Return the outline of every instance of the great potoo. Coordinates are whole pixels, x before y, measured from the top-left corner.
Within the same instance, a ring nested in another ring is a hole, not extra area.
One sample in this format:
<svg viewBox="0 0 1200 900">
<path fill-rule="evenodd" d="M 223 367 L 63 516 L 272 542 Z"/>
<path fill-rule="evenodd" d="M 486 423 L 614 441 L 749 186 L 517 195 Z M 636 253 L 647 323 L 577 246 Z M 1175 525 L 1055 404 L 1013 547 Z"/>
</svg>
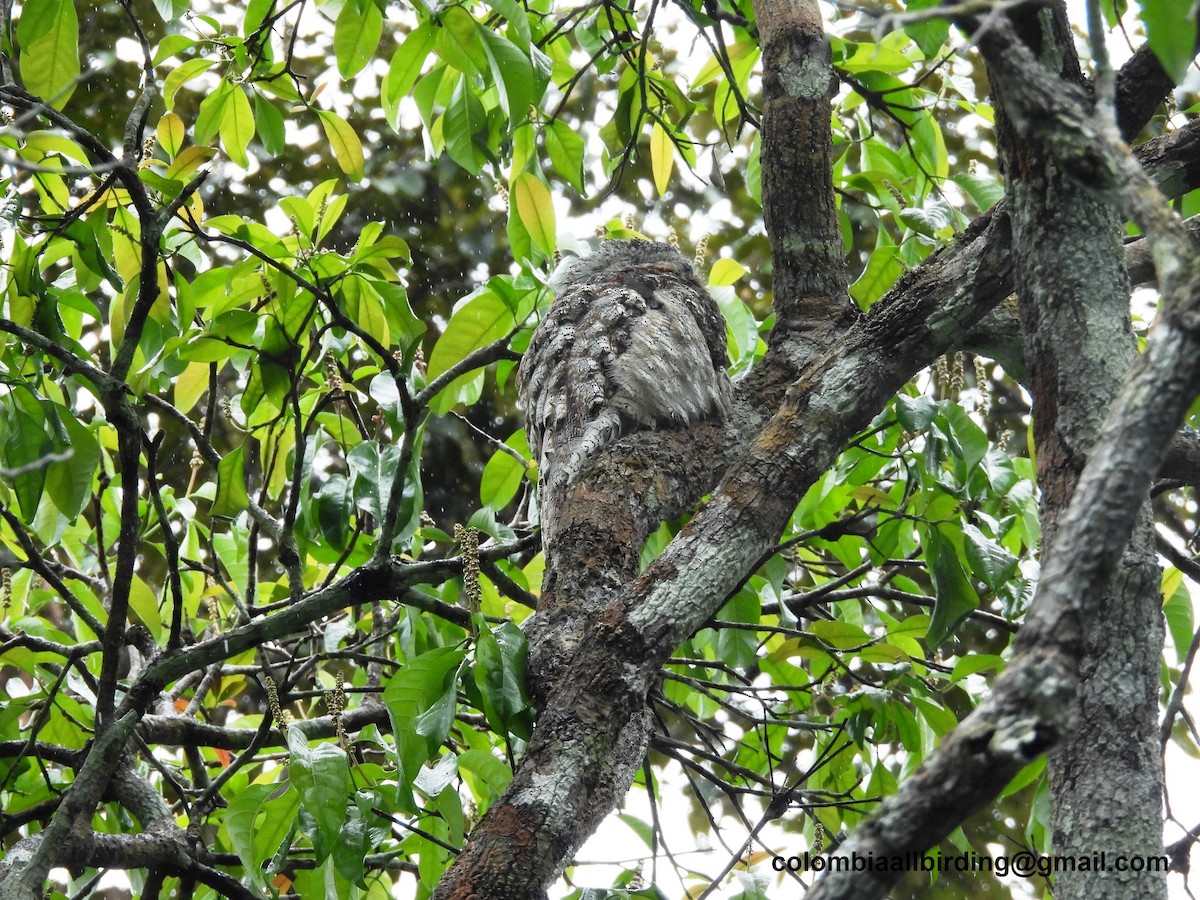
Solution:
<svg viewBox="0 0 1200 900">
<path fill-rule="evenodd" d="M 727 362 L 725 326 L 718 308 L 684 256 L 666 244 L 639 240 L 604 242 L 595 253 L 562 266 L 550 281 L 558 296 L 535 331 L 519 368 L 518 381 L 529 443 L 540 467 L 543 537 L 553 528 L 556 502 L 579 473 L 587 459 L 615 439 L 640 429 L 691 425 L 711 416 L 723 417 L 729 413 L 732 388 L 725 369 Z"/>
</svg>

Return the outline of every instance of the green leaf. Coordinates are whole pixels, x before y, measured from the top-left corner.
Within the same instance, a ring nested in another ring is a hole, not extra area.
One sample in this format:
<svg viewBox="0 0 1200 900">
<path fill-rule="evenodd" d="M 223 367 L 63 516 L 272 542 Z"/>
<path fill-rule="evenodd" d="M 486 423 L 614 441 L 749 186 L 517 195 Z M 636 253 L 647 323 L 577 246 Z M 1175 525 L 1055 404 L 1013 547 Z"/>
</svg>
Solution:
<svg viewBox="0 0 1200 900">
<path fill-rule="evenodd" d="M 991 654 L 973 654 L 956 660 L 949 680 L 956 683 L 973 674 L 985 671 L 998 671 L 1004 669 L 1005 661 L 1003 657 Z"/>
<path fill-rule="evenodd" d="M 254 96 L 254 115 L 257 133 L 264 149 L 271 155 L 279 155 L 284 149 L 286 136 L 284 120 L 282 115 L 273 103 L 257 91 Z"/>
<path fill-rule="evenodd" d="M 436 343 L 430 355 L 427 370 L 427 378 L 430 382 L 471 353 L 504 337 L 515 327 L 513 312 L 500 296 L 487 287 L 468 298 L 453 314 L 443 333 Z M 478 397 L 477 390 L 462 390 L 477 378 L 477 373 L 473 371 L 459 376 L 440 392 L 432 405 L 436 412 L 444 412 L 458 402 L 474 402 Z"/>
<path fill-rule="evenodd" d="M 949 19 L 939 17 L 905 25 L 904 29 L 917 45 L 927 60 L 931 60 L 937 57 L 949 36 Z M 907 12 L 931 9 L 940 5 L 941 0 L 910 0 L 904 5 Z"/>
<path fill-rule="evenodd" d="M 710 271 L 708 278 L 708 286 L 713 287 L 730 286 L 734 284 L 745 275 L 746 270 L 742 265 L 732 258 L 721 258 L 716 261 Z"/>
<path fill-rule="evenodd" d="M 318 110 L 317 113 L 336 160 L 340 168 L 352 181 L 357 182 L 362 178 L 365 166 L 365 159 L 363 149 L 357 133 L 344 118 L 330 111 Z"/>
<path fill-rule="evenodd" d="M 405 349 L 411 348 L 427 329 L 426 323 L 414 314 L 408 300 L 407 292 L 402 284 L 369 279 L 374 290 L 380 297 L 389 327 L 389 333 L 393 335 L 395 342 Z"/>
<path fill-rule="evenodd" d="M 333 44 L 338 70 L 343 78 L 351 78 L 364 68 L 374 54 L 382 34 L 383 14 L 373 0 L 351 0 L 343 5 L 335 24 Z"/>
<path fill-rule="evenodd" d="M 470 749 L 458 755 L 458 770 L 472 790 L 473 795 L 482 812 L 506 789 L 512 778 L 512 771 L 507 765 L 487 751 L 480 749 Z"/>
<path fill-rule="evenodd" d="M 1042 755 L 1023 768 L 1001 792 L 1000 797 L 1007 797 L 1020 791 L 1041 777 L 1046 767 L 1048 760 L 1048 756 Z"/>
<path fill-rule="evenodd" d="M 987 453 L 989 446 L 987 435 L 971 417 L 957 403 L 947 402 L 941 405 L 940 411 L 947 426 L 947 435 L 954 453 L 964 464 L 963 481 L 977 467 Z"/>
<path fill-rule="evenodd" d="M 948 538 L 948 525 L 928 528 L 926 554 L 935 591 L 935 606 L 927 634 L 927 640 L 932 649 L 938 647 L 979 604 L 978 596 L 969 581 L 957 555 L 954 542 Z"/>
<path fill-rule="evenodd" d="M 353 449 L 347 456 L 347 463 L 352 475 L 352 493 L 356 505 L 373 516 L 377 522 L 381 522 L 388 505 L 392 484 L 392 479 L 399 461 L 400 451 L 396 444 L 381 445 L 366 440 Z"/>
<path fill-rule="evenodd" d="M 760 133 L 756 130 L 751 145 L 750 156 L 746 164 L 745 180 L 748 192 L 756 204 L 761 208 L 762 202 L 761 139 Z"/>
<path fill-rule="evenodd" d="M 266 889 L 262 876 L 261 864 L 266 857 L 260 854 L 255 838 L 257 830 L 256 821 L 269 797 L 279 788 L 275 784 L 251 784 L 236 794 L 230 802 L 224 817 L 224 824 L 234 851 L 241 860 L 256 887 Z M 288 792 L 296 796 L 295 792 Z"/>
<path fill-rule="evenodd" d="M 483 505 L 498 512 L 508 505 L 516 495 L 525 476 L 527 467 L 509 453 L 502 450 L 496 450 L 485 465 L 480 482 L 480 498 Z M 513 435 L 504 443 L 528 457 L 529 450 L 523 430 Z"/>
<path fill-rule="evenodd" d="M 436 43 L 438 54 L 447 63 L 468 76 L 478 76 L 488 68 L 487 58 L 481 44 L 480 30 L 476 21 L 466 10 L 459 6 L 451 6 L 440 13 L 440 27 L 437 32 Z"/>
<path fill-rule="evenodd" d="M 23 519 L 27 522 L 32 522 L 40 502 L 46 478 L 48 466 L 41 464 L 55 449 L 41 421 L 34 418 L 22 409 L 17 408 L 10 411 L 7 423 L 9 434 L 4 446 L 4 463 L 7 468 L 19 470 L 11 481 Z"/>
<path fill-rule="evenodd" d="M 165 36 L 154 49 L 152 61 L 155 66 L 195 46 L 197 42 L 195 39 L 183 34 L 170 34 Z"/>
<path fill-rule="evenodd" d="M 960 173 L 953 176 L 952 180 L 967 193 L 981 212 L 989 209 L 1003 197 L 1004 193 L 1003 183 L 996 178 L 980 176 L 970 173 Z"/>
<path fill-rule="evenodd" d="M 953 731 L 958 726 L 958 721 L 952 712 L 947 707 L 915 695 L 912 699 L 913 704 L 933 730 L 935 734 L 941 737 Z"/>
<path fill-rule="evenodd" d="M 556 119 L 544 129 L 544 138 L 546 149 L 555 170 L 573 186 L 581 194 L 585 192 L 583 180 L 583 165 L 585 144 L 582 136 L 565 122 Z"/>
<path fill-rule="evenodd" d="M 478 24 L 482 48 L 486 56 L 493 81 L 498 93 L 501 108 L 509 119 L 508 128 L 513 129 L 527 118 L 529 107 L 541 97 L 534 97 L 534 72 L 529 59 L 522 51 L 491 28 Z"/>
<path fill-rule="evenodd" d="M 210 144 L 221 128 L 235 91 L 240 92 L 240 88 L 223 79 L 217 89 L 204 98 L 201 102 L 194 127 L 193 136 L 196 144 Z"/>
<path fill-rule="evenodd" d="M 218 466 L 218 483 L 216 497 L 213 504 L 212 515 L 228 518 L 235 518 L 249 506 L 249 496 L 246 488 L 244 470 L 244 447 L 238 447 L 225 455 Z"/>
<path fill-rule="evenodd" d="M 138 621 L 148 629 L 157 642 L 162 640 L 162 621 L 159 606 L 159 597 L 151 587 L 139 576 L 135 575 L 129 588 L 129 608 L 134 617 L 134 621 Z"/>
<path fill-rule="evenodd" d="M 511 190 L 515 210 L 535 246 L 547 256 L 553 255 L 557 242 L 556 216 L 551 195 L 547 187 L 536 176 L 529 172 L 522 172 L 516 177 Z"/>
<path fill-rule="evenodd" d="M 949 156 L 940 124 L 934 116 L 927 112 L 921 112 L 910 130 L 913 141 L 914 155 L 921 164 L 922 169 L 940 181 L 948 177 L 949 171 Z"/>
<path fill-rule="evenodd" d="M 183 120 L 173 112 L 166 112 L 160 120 L 156 130 L 156 136 L 159 144 L 170 157 L 174 158 L 182 147 L 186 134 L 186 130 Z"/>
<path fill-rule="evenodd" d="M 850 293 L 861 309 L 866 310 L 890 288 L 905 270 L 899 259 L 899 250 L 891 241 L 885 231 L 881 229 L 878 234 L 876 247 L 869 257 L 867 264 L 860 276 L 850 287 Z"/>
<path fill-rule="evenodd" d="M 58 407 L 60 420 L 65 428 L 69 441 L 69 458 L 51 464 L 47 470 L 48 493 L 58 510 L 70 520 L 75 520 L 92 497 L 92 482 L 100 462 L 101 454 L 99 442 L 88 428 L 72 413 L 64 407 Z"/>
<path fill-rule="evenodd" d="M 300 793 L 289 789 L 281 791 L 279 785 L 250 785 L 231 799 L 224 820 L 230 843 L 256 884 L 263 882 L 263 864 L 289 843 L 300 806 Z"/>
<path fill-rule="evenodd" d="M 307 738 L 298 726 L 288 727 L 287 740 L 290 760 L 289 779 L 300 795 L 301 806 L 316 824 L 316 832 L 308 835 L 313 839 L 317 862 L 322 861 L 331 854 L 338 841 L 353 789 L 348 760 L 344 751 L 335 743 L 322 743 L 309 749 Z"/>
<path fill-rule="evenodd" d="M 851 623 L 839 621 L 817 621 L 812 624 L 810 631 L 825 643 L 837 649 L 850 649 L 871 643 L 872 638 L 864 629 Z"/>
<path fill-rule="evenodd" d="M 1139 0 L 1142 21 L 1145 27 L 1148 43 L 1165 70 L 1176 84 L 1182 81 L 1194 56 L 1197 31 L 1197 21 L 1191 14 L 1192 0 Z"/>
<path fill-rule="evenodd" d="M 977 578 L 993 590 L 997 590 L 1015 574 L 1019 563 L 1018 558 L 996 542 L 987 537 L 975 526 L 966 523 L 963 527 L 966 557 L 973 573 Z"/>
<path fill-rule="evenodd" d="M 353 496 L 349 480 L 341 474 L 334 474 L 322 487 L 315 500 L 318 527 L 322 537 L 331 547 L 339 550 L 345 547 L 348 540 L 350 516 L 353 509 Z"/>
<path fill-rule="evenodd" d="M 1163 610 L 1168 631 L 1174 645 L 1177 659 L 1182 665 L 1187 658 L 1194 631 L 1194 610 L 1190 594 L 1181 571 L 1175 568 L 1169 568 L 1164 571 L 1162 582 L 1162 590 L 1164 598 Z"/>
<path fill-rule="evenodd" d="M 338 285 L 347 315 L 368 334 L 374 337 L 384 346 L 391 345 L 391 340 L 388 318 L 385 311 L 382 297 L 375 288 L 371 281 L 357 274 L 350 274 Z"/>
<path fill-rule="evenodd" d="M 189 9 L 189 0 L 154 0 L 154 5 L 157 12 L 164 22 L 174 21 L 183 15 Z"/>
<path fill-rule="evenodd" d="M 250 0 L 246 5 L 245 14 L 243 18 L 241 33 L 248 38 L 258 31 L 276 4 L 277 0 Z"/>
<path fill-rule="evenodd" d="M 524 634 L 514 623 L 507 622 L 493 631 L 484 628 L 479 633 L 475 654 L 474 678 L 482 699 L 485 715 L 493 728 L 503 734 L 513 734 L 526 741 L 532 730 L 531 703 L 525 691 L 525 672 L 526 644 Z"/>
<path fill-rule="evenodd" d="M 937 406 L 933 400 L 923 394 L 914 398 L 902 393 L 896 397 L 895 406 L 898 419 L 904 429 L 908 432 L 914 434 L 920 434 L 930 427 L 938 411 Z"/>
<path fill-rule="evenodd" d="M 903 49 L 908 37 L 903 32 L 892 32 L 877 43 L 867 41 L 861 42 L 844 41 L 841 45 L 844 49 L 844 59 L 834 61 L 841 70 L 857 75 L 873 73 L 902 73 L 913 67 L 914 63 L 905 54 Z"/>
<path fill-rule="evenodd" d="M 234 162 L 244 168 L 248 165 L 246 149 L 255 132 L 255 118 L 244 89 L 239 86 L 232 86 L 219 129 L 224 148 Z"/>
<path fill-rule="evenodd" d="M 78 20 L 73 0 L 38 0 L 24 3 L 17 27 L 17 37 L 20 44 L 20 72 L 25 87 L 28 91 L 56 109 L 63 109 L 75 89 L 80 73 Z"/>
<path fill-rule="evenodd" d="M 368 885 L 364 878 L 364 859 L 374 848 L 370 825 L 377 820 L 372 807 L 383 805 L 377 801 L 372 793 L 365 791 L 357 791 L 354 796 L 354 803 L 350 804 L 338 839 L 333 846 L 333 861 L 339 875 L 347 881 L 365 889 Z"/>
<path fill-rule="evenodd" d="M 522 52 L 526 53 L 530 51 L 532 38 L 529 17 L 525 10 L 517 0 L 487 0 L 488 6 L 505 18 L 508 23 L 507 36 Z"/>
<path fill-rule="evenodd" d="M 392 722 L 401 774 L 398 780 L 400 805 L 412 810 L 412 784 L 426 760 L 435 754 L 449 733 L 455 711 L 457 674 L 466 654 L 462 647 L 439 647 L 415 657 L 388 680 L 382 696 Z"/>
<path fill-rule="evenodd" d="M 487 118 L 485 109 L 471 88 L 467 84 L 466 78 L 460 76 L 449 105 L 442 120 L 447 153 L 460 167 L 473 174 L 479 174 L 488 158 L 486 147 Z"/>
<path fill-rule="evenodd" d="M 400 100 L 408 95 L 419 77 L 435 41 L 436 36 L 433 24 L 427 21 L 422 23 L 409 34 L 393 55 L 381 88 L 383 106 L 390 125 L 396 130 L 399 126 L 398 117 Z"/>
</svg>

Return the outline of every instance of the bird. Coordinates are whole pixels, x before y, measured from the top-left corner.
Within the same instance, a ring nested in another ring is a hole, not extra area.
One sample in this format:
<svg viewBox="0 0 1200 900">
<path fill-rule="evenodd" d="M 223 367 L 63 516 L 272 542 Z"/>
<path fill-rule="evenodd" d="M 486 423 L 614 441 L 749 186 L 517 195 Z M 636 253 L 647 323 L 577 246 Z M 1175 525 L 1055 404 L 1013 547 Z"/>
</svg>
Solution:
<svg viewBox="0 0 1200 900">
<path fill-rule="evenodd" d="M 605 447 L 624 436 L 646 429 L 687 427 L 712 418 L 725 419 L 731 412 L 732 386 L 726 371 L 728 362 L 724 320 L 717 305 L 695 273 L 692 262 L 668 244 L 645 240 L 608 240 L 593 253 L 561 264 L 548 283 L 557 296 L 533 333 L 518 370 L 518 394 L 525 413 L 526 436 L 539 468 L 539 505 L 544 544 L 554 527 L 559 505 L 587 462 Z"/>
</svg>

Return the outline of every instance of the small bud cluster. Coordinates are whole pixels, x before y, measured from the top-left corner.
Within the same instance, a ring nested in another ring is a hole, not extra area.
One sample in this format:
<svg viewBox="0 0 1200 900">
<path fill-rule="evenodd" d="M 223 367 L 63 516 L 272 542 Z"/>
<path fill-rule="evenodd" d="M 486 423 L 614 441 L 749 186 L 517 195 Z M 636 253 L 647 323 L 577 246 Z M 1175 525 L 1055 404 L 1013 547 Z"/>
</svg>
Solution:
<svg viewBox="0 0 1200 900">
<path fill-rule="evenodd" d="M 693 261 L 694 267 L 699 271 L 703 270 L 709 242 L 709 234 L 704 234 L 697 243 L 695 250 Z"/>
<path fill-rule="evenodd" d="M 962 393 L 965 383 L 964 374 L 963 359 L 962 354 L 955 353 L 949 356 L 950 368 L 949 396 L 956 397 Z"/>
<path fill-rule="evenodd" d="M 283 710 L 280 704 L 277 686 L 272 676 L 266 675 L 264 677 L 270 710 L 275 722 L 279 728 L 283 729 L 294 722 L 290 712 Z"/>
<path fill-rule="evenodd" d="M 976 389 L 979 395 L 979 403 L 978 410 L 981 415 L 985 415 L 989 412 L 992 398 L 991 391 L 991 383 L 988 378 L 985 360 L 975 355 L 973 359 L 975 382 Z"/>
<path fill-rule="evenodd" d="M 335 401 L 344 398 L 344 386 L 336 361 L 331 358 L 327 361 L 327 382 L 330 395 Z"/>
<path fill-rule="evenodd" d="M 204 603 L 209 616 L 212 622 L 214 633 L 219 633 L 221 629 L 221 618 L 219 606 L 214 595 L 208 593 L 204 598 Z"/>
<path fill-rule="evenodd" d="M 479 533 L 476 529 L 455 524 L 455 539 L 460 544 L 463 562 L 464 595 L 468 609 L 473 613 L 480 611 L 481 600 L 479 556 Z"/>
<path fill-rule="evenodd" d="M 334 674 L 335 682 L 335 688 L 324 693 L 324 699 L 326 706 L 333 721 L 338 741 L 343 749 L 349 749 L 350 743 L 348 736 L 345 730 L 342 715 L 346 708 L 347 700 L 344 688 L 344 676 L 341 670 L 337 670 Z"/>
</svg>

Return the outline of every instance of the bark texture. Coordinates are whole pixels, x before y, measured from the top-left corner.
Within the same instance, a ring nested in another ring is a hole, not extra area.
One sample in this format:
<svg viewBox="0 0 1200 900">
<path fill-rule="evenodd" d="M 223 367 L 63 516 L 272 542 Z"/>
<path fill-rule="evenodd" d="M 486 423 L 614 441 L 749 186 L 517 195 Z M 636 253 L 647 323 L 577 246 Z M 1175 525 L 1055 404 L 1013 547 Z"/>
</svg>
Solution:
<svg viewBox="0 0 1200 900">
<path fill-rule="evenodd" d="M 1096 441 L 1103 420 L 1137 354 L 1121 245 L 1122 225 L 1112 194 L 1096 191 L 1059 163 L 1035 128 L 1018 134 L 1006 111 L 1005 98 L 1013 73 L 991 67 L 991 78 L 997 98 L 999 147 L 1006 174 L 1006 194 L 1013 222 L 1014 259 L 1036 440 L 1044 550 L 1050 550 L 1087 458 L 1110 450 Z M 1163 852 L 1161 809 L 1163 773 L 1157 735 L 1159 661 L 1162 649 L 1161 583 L 1147 494 L 1137 512 L 1137 522 L 1116 574 L 1081 623 L 1083 643 L 1075 721 L 1049 759 L 1053 852 L 1082 859 L 1098 851 L 1129 856 L 1160 856 Z M 1037 9 L 1021 9 L 1013 14 L 1014 30 L 1044 68 L 1037 76 L 1085 87 L 1063 4 Z M 1054 893 L 1064 899 L 1166 896 L 1165 872 L 1087 870 L 1058 873 Z M 999 53 L 984 34 L 980 43 L 989 61 Z"/>
</svg>

